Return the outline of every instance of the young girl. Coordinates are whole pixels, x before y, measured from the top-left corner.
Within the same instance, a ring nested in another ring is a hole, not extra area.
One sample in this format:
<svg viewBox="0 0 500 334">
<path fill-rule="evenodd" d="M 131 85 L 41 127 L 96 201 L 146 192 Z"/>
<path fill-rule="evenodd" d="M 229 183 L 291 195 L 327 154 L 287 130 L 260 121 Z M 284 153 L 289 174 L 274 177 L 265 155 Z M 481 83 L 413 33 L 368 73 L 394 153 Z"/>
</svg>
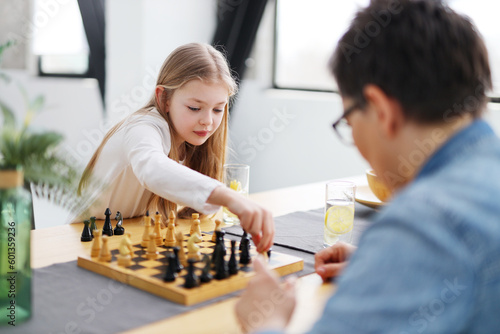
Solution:
<svg viewBox="0 0 500 334">
<path fill-rule="evenodd" d="M 271 213 L 221 183 L 223 165 L 225 160 L 228 126 L 228 100 L 236 92 L 236 85 L 224 56 L 210 45 L 192 43 L 182 46 L 173 51 L 165 61 L 159 75 L 154 95 L 146 105 L 113 127 L 106 135 L 84 171 L 79 187 L 79 193 L 84 189 L 90 178 L 106 182 L 106 186 L 90 209 L 90 215 L 103 219 L 106 208 L 121 212 L 124 218 L 144 215 L 146 211 L 159 211 L 167 218 L 169 210 L 176 210 L 177 204 L 185 206 L 186 212 L 191 208 L 203 214 L 215 213 L 222 205 L 239 217 L 242 228 L 251 234 L 259 251 L 266 251 L 272 244 L 274 226 Z"/>
</svg>

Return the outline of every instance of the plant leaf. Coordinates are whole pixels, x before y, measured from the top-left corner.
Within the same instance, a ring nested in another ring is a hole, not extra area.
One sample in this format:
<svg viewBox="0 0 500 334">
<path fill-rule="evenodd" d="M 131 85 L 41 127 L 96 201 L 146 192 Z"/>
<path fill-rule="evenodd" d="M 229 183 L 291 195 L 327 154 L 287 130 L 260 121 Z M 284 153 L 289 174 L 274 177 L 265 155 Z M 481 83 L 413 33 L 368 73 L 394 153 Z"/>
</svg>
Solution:
<svg viewBox="0 0 500 334">
<path fill-rule="evenodd" d="M 6 128 L 15 128 L 16 126 L 16 121 L 15 116 L 12 110 L 6 105 L 2 102 L 0 100 L 0 109 L 2 113 L 3 119 L 3 127 Z"/>
<path fill-rule="evenodd" d="M 29 109 L 34 112 L 36 112 L 40 110 L 43 106 L 45 102 L 45 99 L 43 95 L 39 95 L 30 103 L 30 107 Z"/>
</svg>

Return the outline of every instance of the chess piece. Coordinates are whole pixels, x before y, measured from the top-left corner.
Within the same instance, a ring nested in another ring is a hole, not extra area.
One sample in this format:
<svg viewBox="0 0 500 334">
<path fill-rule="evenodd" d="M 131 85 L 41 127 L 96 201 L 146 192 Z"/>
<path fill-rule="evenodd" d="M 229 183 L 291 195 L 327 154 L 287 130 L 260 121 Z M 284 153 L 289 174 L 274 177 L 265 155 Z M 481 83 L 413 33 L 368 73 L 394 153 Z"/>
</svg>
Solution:
<svg viewBox="0 0 500 334">
<path fill-rule="evenodd" d="M 126 233 L 128 234 L 123 235 L 119 247 L 119 253 L 117 257 L 118 259 L 117 261 L 119 266 L 128 267 L 130 266 L 132 262 L 131 260 L 133 252 L 132 243 L 130 239 L 130 233 Z"/>
<path fill-rule="evenodd" d="M 258 253 L 260 254 L 262 258 L 265 263 L 268 263 L 269 261 L 268 253 L 266 252 L 262 252 Z"/>
<path fill-rule="evenodd" d="M 226 249 L 224 240 L 224 236 L 225 232 L 221 230 L 222 231 L 216 231 L 216 244 L 214 248 L 214 250 L 212 254 L 212 263 L 216 264 L 216 259 L 219 253 L 221 253 L 223 257 L 226 255 Z"/>
<path fill-rule="evenodd" d="M 174 211 L 170 211 L 166 236 L 164 245 L 168 247 L 171 247 L 175 245 L 175 216 Z"/>
<path fill-rule="evenodd" d="M 81 241 L 84 242 L 92 241 L 93 238 L 92 235 L 90 228 L 90 222 L 89 220 L 85 220 L 84 223 L 84 227 L 81 236 Z"/>
<path fill-rule="evenodd" d="M 103 235 L 102 238 L 102 247 L 101 247 L 98 259 L 99 261 L 103 261 L 110 262 L 112 258 L 111 252 L 110 252 L 107 244 L 108 242 L 108 237 L 107 235 Z"/>
<path fill-rule="evenodd" d="M 150 237 L 151 218 L 149 215 L 149 211 L 147 211 L 145 216 L 144 217 L 144 230 L 142 238 L 141 245 L 143 247 L 147 247 L 149 243 Z"/>
<path fill-rule="evenodd" d="M 175 256 L 171 253 L 169 252 L 166 257 L 168 262 L 168 264 L 166 268 L 165 275 L 162 279 L 166 282 L 172 282 L 176 280 L 177 274 L 175 269 L 176 265 L 176 261 Z"/>
<path fill-rule="evenodd" d="M 179 251 L 178 255 L 180 263 L 185 266 L 187 265 L 187 258 L 186 254 L 184 250 L 184 242 L 183 235 L 181 231 L 177 231 L 176 236 L 176 245 L 179 249 Z"/>
<path fill-rule="evenodd" d="M 132 257 L 133 255 L 133 249 L 132 242 L 130 238 L 131 237 L 131 233 L 125 233 L 122 238 L 120 244 L 119 249 L 120 253 L 124 253 L 125 254 L 128 250 L 128 252 Z"/>
<path fill-rule="evenodd" d="M 222 251 L 219 251 L 215 259 L 215 273 L 216 271 L 215 278 L 218 280 L 224 279 L 228 277 L 229 275 L 227 264 L 223 255 Z"/>
<path fill-rule="evenodd" d="M 189 237 L 188 242 L 187 248 L 188 248 L 188 261 L 190 260 L 189 259 L 193 259 L 196 261 L 200 261 L 201 259 L 201 255 L 199 251 L 200 247 L 195 244 L 201 241 L 201 239 L 197 233 L 194 233 Z"/>
<path fill-rule="evenodd" d="M 157 258 L 159 253 L 158 253 L 156 244 L 155 240 L 156 236 L 153 232 L 150 236 L 147 250 L 146 257 L 150 260 L 158 259 Z"/>
<path fill-rule="evenodd" d="M 215 222 L 215 227 L 214 231 L 212 235 L 212 242 L 216 242 L 217 238 L 216 233 L 216 231 L 221 231 L 221 227 L 222 221 L 218 219 L 216 219 Z"/>
<path fill-rule="evenodd" d="M 93 236 L 94 236 L 94 231 L 98 230 L 96 223 L 96 218 L 97 217 L 94 216 L 90 217 L 90 229 Z"/>
<path fill-rule="evenodd" d="M 91 257 L 98 257 L 100 253 L 101 245 L 101 231 L 99 230 L 95 230 L 94 233 L 94 238 L 91 250 Z"/>
<path fill-rule="evenodd" d="M 162 215 L 157 211 L 155 215 L 155 221 L 159 221 L 160 223 L 160 229 L 162 229 L 166 228 L 166 226 L 163 217 L 162 219 Z"/>
<path fill-rule="evenodd" d="M 238 272 L 238 263 L 236 259 L 236 242 L 235 240 L 231 240 L 231 254 L 228 265 L 229 274 L 232 275 L 236 275 Z"/>
<path fill-rule="evenodd" d="M 243 265 L 247 265 L 251 262 L 250 249 L 250 240 L 248 236 L 249 235 L 244 235 L 240 243 L 240 248 L 241 250 L 239 263 Z"/>
<path fill-rule="evenodd" d="M 206 283 L 211 281 L 213 278 L 213 277 L 210 272 L 211 268 L 211 261 L 208 255 L 206 254 L 203 255 L 203 260 L 204 266 L 202 270 L 202 274 L 200 276 L 200 280 L 202 283 Z"/>
<path fill-rule="evenodd" d="M 122 226 L 123 220 L 122 214 L 118 211 L 117 212 L 115 218 L 115 219 L 117 222 L 114 230 L 114 234 L 117 235 L 123 235 L 125 231 L 124 227 Z"/>
<path fill-rule="evenodd" d="M 160 227 L 161 221 L 161 214 L 158 213 L 160 212 L 156 212 L 154 226 L 154 234 L 156 235 L 155 240 L 156 247 L 162 245 L 163 241 L 163 239 L 161 235 L 161 231 Z"/>
<path fill-rule="evenodd" d="M 198 242 L 200 242 L 202 241 L 201 237 L 202 235 L 200 225 L 199 214 L 197 213 L 193 213 L 192 216 L 192 223 L 190 231 L 190 235 L 193 235 L 193 233 L 197 233 L 199 236 L 200 237 Z"/>
<path fill-rule="evenodd" d="M 178 273 L 184 268 L 182 264 L 180 263 L 179 254 L 180 248 L 176 246 L 174 247 L 173 248 L 174 255 L 176 262 L 175 260 L 176 272 Z"/>
<path fill-rule="evenodd" d="M 189 289 L 192 288 L 199 286 L 199 279 L 195 274 L 194 269 L 194 263 L 198 261 L 192 259 L 188 259 L 188 272 L 186 276 L 185 275 L 185 280 L 184 287 Z"/>
<path fill-rule="evenodd" d="M 113 236 L 113 229 L 112 227 L 110 218 L 111 212 L 109 208 L 107 208 L 105 212 L 105 220 L 102 233 L 104 235 Z"/>
<path fill-rule="evenodd" d="M 242 246 L 246 243 L 242 241 L 246 238 L 248 238 L 248 233 L 244 230 L 243 229 L 243 234 L 241 238 L 239 246 L 239 250 L 242 251 Z M 250 244 L 251 243 L 248 243 L 248 247 Z"/>
</svg>

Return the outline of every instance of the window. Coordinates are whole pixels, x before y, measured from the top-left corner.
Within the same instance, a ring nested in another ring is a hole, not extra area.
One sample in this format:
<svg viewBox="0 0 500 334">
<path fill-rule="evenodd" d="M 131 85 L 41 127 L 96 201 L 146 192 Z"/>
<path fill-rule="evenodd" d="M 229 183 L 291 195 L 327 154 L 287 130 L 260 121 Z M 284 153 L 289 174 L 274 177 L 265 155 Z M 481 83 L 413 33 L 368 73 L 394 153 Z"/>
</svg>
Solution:
<svg viewBox="0 0 500 334">
<path fill-rule="evenodd" d="M 54 75 L 83 76 L 88 73 L 89 65 L 89 49 L 77 0 L 64 1 L 64 2 L 40 0 L 34 0 L 33 23 L 34 28 L 33 39 L 33 54 L 38 57 L 40 74 L 43 75 Z"/>
<path fill-rule="evenodd" d="M 347 28 L 357 9 L 368 5 L 369 0 L 348 0 L 342 1 L 320 0 L 277 0 L 275 33 L 276 37 L 275 53 L 274 84 L 277 88 L 314 90 L 325 90 L 330 91 L 335 88 L 335 84 L 327 69 L 328 60 L 338 40 Z M 496 97 L 500 96 L 500 33 L 496 23 L 497 19 L 497 14 L 500 10 L 500 2 L 494 2 L 486 0 L 450 0 L 449 5 L 459 13 L 464 13 L 472 19 L 484 37 L 488 49 L 492 71 L 494 90 L 492 95 Z"/>
<path fill-rule="evenodd" d="M 331 54 L 335 47 L 338 40 L 347 28 L 357 8 L 366 6 L 370 0 L 335 1 L 329 0 L 311 0 L 307 1 L 299 0 L 277 0 L 276 19 L 276 37 L 274 85 L 279 88 L 283 88 L 331 91 L 335 84 L 327 69 L 327 64 Z"/>
</svg>

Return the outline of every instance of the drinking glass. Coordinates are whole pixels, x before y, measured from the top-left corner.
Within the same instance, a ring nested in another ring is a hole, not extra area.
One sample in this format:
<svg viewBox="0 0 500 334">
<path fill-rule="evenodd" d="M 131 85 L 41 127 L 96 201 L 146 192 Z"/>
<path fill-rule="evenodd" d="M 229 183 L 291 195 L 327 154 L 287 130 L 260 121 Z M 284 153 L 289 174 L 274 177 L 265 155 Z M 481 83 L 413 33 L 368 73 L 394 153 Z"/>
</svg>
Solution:
<svg viewBox="0 0 500 334">
<path fill-rule="evenodd" d="M 239 193 L 245 196 L 248 196 L 249 186 L 249 174 L 250 166 L 243 164 L 225 164 L 223 172 L 224 174 L 224 182 L 226 186 Z M 224 206 L 223 213 L 223 220 L 226 225 L 238 225 L 239 221 L 238 217 L 232 213 Z"/>
<path fill-rule="evenodd" d="M 348 243 L 351 243 L 352 235 L 352 231 L 354 223 L 354 203 L 356 186 L 353 182 L 347 181 L 331 181 L 326 184 L 325 209 L 324 238 L 324 246 L 327 247 L 341 241 Z"/>
</svg>

